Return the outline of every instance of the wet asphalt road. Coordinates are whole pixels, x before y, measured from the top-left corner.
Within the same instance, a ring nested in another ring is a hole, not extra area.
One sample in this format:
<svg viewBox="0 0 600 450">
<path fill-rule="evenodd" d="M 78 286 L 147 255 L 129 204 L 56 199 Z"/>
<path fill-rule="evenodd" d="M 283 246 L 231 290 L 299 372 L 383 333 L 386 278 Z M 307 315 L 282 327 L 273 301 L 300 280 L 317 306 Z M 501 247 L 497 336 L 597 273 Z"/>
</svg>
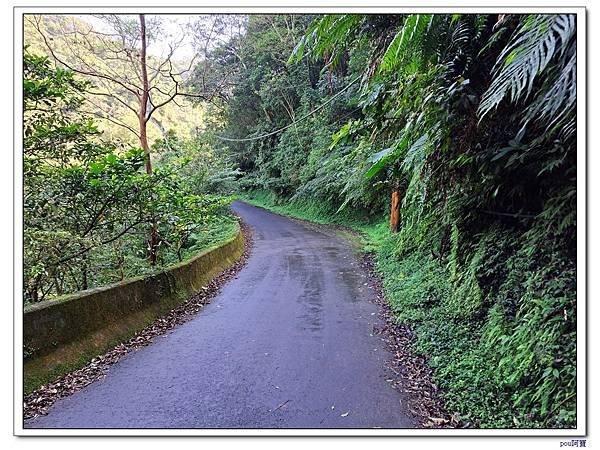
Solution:
<svg viewBox="0 0 600 450">
<path fill-rule="evenodd" d="M 148 346 L 128 355 L 112 367 L 105 378 L 56 403 L 48 414 L 26 424 L 29 428 L 403 428 L 417 425 L 406 412 L 406 399 L 385 381 L 390 377 L 384 363 L 390 357 L 379 337 L 373 333 L 373 326 L 378 323 L 378 307 L 369 301 L 371 291 L 351 245 L 343 238 L 330 231 L 323 231 L 236 201 L 233 207 L 253 229 L 254 248 L 245 268 L 194 318 Z"/>
</svg>

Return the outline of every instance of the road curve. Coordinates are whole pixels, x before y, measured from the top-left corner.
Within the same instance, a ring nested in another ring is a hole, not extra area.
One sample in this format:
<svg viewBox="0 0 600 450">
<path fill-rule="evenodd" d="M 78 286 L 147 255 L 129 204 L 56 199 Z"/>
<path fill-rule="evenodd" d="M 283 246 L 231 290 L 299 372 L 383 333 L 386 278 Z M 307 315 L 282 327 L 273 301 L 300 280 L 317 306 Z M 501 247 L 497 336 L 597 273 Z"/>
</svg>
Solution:
<svg viewBox="0 0 600 450">
<path fill-rule="evenodd" d="M 234 202 L 233 208 L 253 230 L 254 248 L 245 268 L 193 319 L 164 336 L 156 338 L 153 344 L 129 354 L 111 368 L 105 378 L 56 403 L 49 413 L 25 424 L 27 428 L 401 428 L 417 426 L 407 412 L 406 399 L 385 381 L 390 378 L 384 363 L 391 358 L 381 340 L 373 331 L 378 322 L 378 307 L 370 301 L 371 291 L 351 245 L 335 233 L 318 229 L 240 202 Z"/>
</svg>

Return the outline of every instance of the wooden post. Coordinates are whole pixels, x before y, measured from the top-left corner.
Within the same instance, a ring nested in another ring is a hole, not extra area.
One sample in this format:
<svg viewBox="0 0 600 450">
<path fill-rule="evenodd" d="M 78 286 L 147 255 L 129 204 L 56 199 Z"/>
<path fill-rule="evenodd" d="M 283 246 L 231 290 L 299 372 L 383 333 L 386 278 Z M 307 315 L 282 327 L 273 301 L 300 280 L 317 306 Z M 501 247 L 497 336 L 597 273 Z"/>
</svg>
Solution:
<svg viewBox="0 0 600 450">
<path fill-rule="evenodd" d="M 390 231 L 395 234 L 398 231 L 400 223 L 400 193 L 397 185 L 393 190 L 391 196 L 390 224 Z"/>
</svg>

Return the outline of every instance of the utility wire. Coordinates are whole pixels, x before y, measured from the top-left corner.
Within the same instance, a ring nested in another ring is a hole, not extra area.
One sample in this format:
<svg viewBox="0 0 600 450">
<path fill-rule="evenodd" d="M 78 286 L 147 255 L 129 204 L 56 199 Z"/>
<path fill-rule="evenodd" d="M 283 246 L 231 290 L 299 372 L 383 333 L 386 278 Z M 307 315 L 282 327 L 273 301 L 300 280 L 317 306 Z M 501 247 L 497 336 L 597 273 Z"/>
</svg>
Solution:
<svg viewBox="0 0 600 450">
<path fill-rule="evenodd" d="M 359 80 L 361 76 L 357 77 L 349 84 L 343 89 L 329 99 L 324 103 L 305 115 L 285 126 L 281 128 L 266 134 L 258 136 L 245 138 L 228 138 L 223 136 L 215 135 L 215 137 L 219 139 L 224 141 L 237 142 L 244 142 L 257 140 L 265 138 L 279 133 L 285 130 L 306 119 L 323 108 L 330 103 L 336 98 L 346 91 Z"/>
</svg>

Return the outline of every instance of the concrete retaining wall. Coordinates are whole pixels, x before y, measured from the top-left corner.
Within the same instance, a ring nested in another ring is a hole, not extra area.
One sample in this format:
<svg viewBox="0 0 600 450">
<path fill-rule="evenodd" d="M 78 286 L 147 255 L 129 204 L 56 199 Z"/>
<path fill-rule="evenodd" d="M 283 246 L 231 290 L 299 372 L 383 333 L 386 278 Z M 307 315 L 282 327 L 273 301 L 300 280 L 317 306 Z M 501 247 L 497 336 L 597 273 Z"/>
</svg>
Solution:
<svg viewBox="0 0 600 450">
<path fill-rule="evenodd" d="M 197 292 L 219 273 L 234 263 L 243 254 L 244 240 L 239 228 L 236 236 L 216 248 L 210 249 L 193 258 L 153 275 L 126 280 L 110 285 L 92 289 L 35 304 L 25 309 L 23 319 L 23 333 L 25 354 L 24 367 L 25 392 L 29 392 L 63 374 L 86 364 L 89 360 L 128 338 Z"/>
</svg>

